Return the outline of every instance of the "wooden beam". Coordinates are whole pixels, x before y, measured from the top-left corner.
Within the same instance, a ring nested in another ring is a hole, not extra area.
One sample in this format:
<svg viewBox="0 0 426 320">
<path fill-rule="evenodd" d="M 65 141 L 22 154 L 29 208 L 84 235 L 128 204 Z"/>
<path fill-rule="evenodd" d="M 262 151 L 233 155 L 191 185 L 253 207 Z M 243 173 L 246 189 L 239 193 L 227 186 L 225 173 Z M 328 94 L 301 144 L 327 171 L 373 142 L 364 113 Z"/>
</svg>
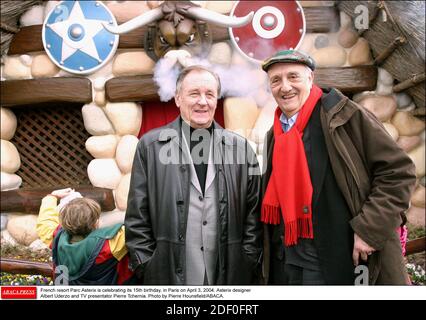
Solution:
<svg viewBox="0 0 426 320">
<path fill-rule="evenodd" d="M 42 198 L 54 190 L 65 188 L 64 186 L 59 186 L 61 187 L 37 189 L 19 189 L 8 191 L 2 191 L 1 196 L 0 211 L 3 212 L 38 214 Z M 99 188 L 89 186 L 85 187 L 79 186 L 75 186 L 74 189 L 82 194 L 82 196 L 90 198 L 96 201 L 100 204 L 102 211 L 111 211 L 115 209 L 114 198 L 111 189 Z M 65 186 L 69 188 L 73 186 Z"/>
<path fill-rule="evenodd" d="M 306 21 L 306 33 L 326 33 L 338 30 L 340 23 L 339 13 L 336 7 L 325 6 L 323 7 L 310 7 L 304 8 L 304 12 Z M 42 43 L 42 25 L 35 25 L 21 28 L 18 33 L 14 35 L 9 47 L 8 55 L 21 54 L 26 54 L 32 52 L 44 51 Z M 121 35 L 118 48 L 123 49 L 141 49 L 144 45 L 144 36 L 147 26 L 137 29 L 126 34 Z M 210 24 L 210 28 L 213 38 L 213 42 L 225 41 L 229 39 L 228 29 Z"/>
<path fill-rule="evenodd" d="M 1 102 L 3 106 L 8 107 L 54 102 L 65 102 L 85 104 L 92 102 L 92 96 L 91 83 L 89 79 L 81 78 L 47 78 L 49 79 L 16 80 L 4 81 L 0 82 L 1 94 Z M 334 87 L 346 93 L 353 93 L 372 90 L 375 88 L 377 79 L 377 68 L 373 66 L 362 66 L 358 67 L 328 68 L 318 68 L 315 72 L 316 83 L 321 87 Z M 136 101 L 149 101 L 158 100 L 157 92 L 157 88 L 150 75 L 146 76 L 124 77 L 115 78 L 108 80 L 105 87 L 107 100 L 113 102 Z"/>
<path fill-rule="evenodd" d="M 14 35 L 10 43 L 9 48 L 8 55 L 20 54 L 24 54 L 32 52 L 45 51 L 42 42 L 42 25 L 34 25 L 32 26 L 22 27 L 17 34 Z"/>
<path fill-rule="evenodd" d="M 340 14 L 336 6 L 320 6 L 318 7 L 308 7 L 303 9 L 304 11 L 306 23 L 306 33 L 322 33 L 337 32 L 340 27 Z"/>
<path fill-rule="evenodd" d="M 371 91 L 376 88 L 377 80 L 377 67 L 373 66 L 360 66 L 356 67 L 325 68 L 319 68 L 315 70 L 315 83 L 322 88 L 332 87 L 336 88 L 345 93 L 355 93 L 363 91 Z"/>
<path fill-rule="evenodd" d="M 45 51 L 42 42 L 42 25 L 35 25 L 33 26 L 23 27 L 13 38 L 9 47 L 8 55 L 25 54 L 32 52 L 36 52 Z M 143 49 L 144 45 L 144 35 L 147 29 L 146 25 L 145 27 L 138 28 L 126 34 L 121 35 L 120 38 L 118 48 L 121 49 Z M 214 42 L 224 41 L 229 39 L 228 28 L 213 26 L 211 30 Z"/>
<path fill-rule="evenodd" d="M 338 89 L 345 93 L 354 93 L 369 90 L 375 90 L 377 79 L 377 68 L 374 66 L 361 66 L 359 67 L 325 68 L 320 68 L 315 70 L 315 83 L 322 88 L 333 87 Z M 118 77 L 108 80 L 105 86 L 107 100 L 113 102 L 142 101 L 153 101 L 160 100 L 157 93 L 158 89 L 151 76 L 130 76 L 126 77 Z"/>
<path fill-rule="evenodd" d="M 8 80 L 0 82 L 1 100 L 1 105 L 7 107 L 25 105 L 31 105 L 45 103 L 66 102 L 80 104 L 90 103 L 92 100 L 92 90 L 91 81 L 85 78 L 69 77 L 61 77 L 59 78 L 31 79 L 32 80 Z"/>
<path fill-rule="evenodd" d="M 145 101 L 158 101 L 159 98 L 157 93 L 158 89 L 156 85 L 152 79 L 151 75 L 147 76 L 136 76 L 118 77 L 108 80 L 105 85 L 105 89 L 106 99 L 111 102 Z"/>
<path fill-rule="evenodd" d="M 53 267 L 51 263 L 38 262 L 32 261 L 21 260 L 17 259 L 1 258 L 0 261 L 0 266 L 1 272 L 5 272 L 15 274 L 39 275 L 47 277 L 53 277 Z"/>
<path fill-rule="evenodd" d="M 421 237 L 423 238 L 419 238 L 412 240 L 408 241 L 406 245 L 406 254 L 407 256 L 410 255 L 417 253 L 424 252 L 426 249 L 426 237 Z"/>
</svg>

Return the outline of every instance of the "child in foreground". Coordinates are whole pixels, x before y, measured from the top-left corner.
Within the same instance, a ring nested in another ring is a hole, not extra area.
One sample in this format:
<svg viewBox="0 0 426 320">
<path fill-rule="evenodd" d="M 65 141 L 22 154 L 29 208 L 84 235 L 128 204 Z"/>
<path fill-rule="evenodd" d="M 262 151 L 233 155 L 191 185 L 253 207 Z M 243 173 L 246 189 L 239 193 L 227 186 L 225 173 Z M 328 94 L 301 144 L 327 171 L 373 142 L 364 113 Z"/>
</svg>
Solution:
<svg viewBox="0 0 426 320">
<path fill-rule="evenodd" d="M 108 227 L 98 228 L 101 209 L 99 204 L 94 200 L 82 197 L 79 193 L 70 188 L 66 189 L 56 190 L 43 198 L 37 222 L 37 232 L 41 240 L 51 248 L 54 266 L 65 266 L 68 270 L 68 283 L 63 284 L 76 285 L 112 285 L 116 284 L 125 285 L 134 284 L 136 278 L 128 266 L 128 253 L 125 244 L 125 233 L 123 224 L 116 224 Z"/>
</svg>

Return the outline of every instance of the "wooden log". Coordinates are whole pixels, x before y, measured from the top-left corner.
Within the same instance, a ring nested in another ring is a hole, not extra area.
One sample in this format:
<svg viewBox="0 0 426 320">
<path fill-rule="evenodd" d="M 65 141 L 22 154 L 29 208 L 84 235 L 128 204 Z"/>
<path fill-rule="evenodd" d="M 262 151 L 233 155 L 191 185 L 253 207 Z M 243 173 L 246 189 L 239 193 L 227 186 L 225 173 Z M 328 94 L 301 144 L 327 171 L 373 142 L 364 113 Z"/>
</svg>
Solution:
<svg viewBox="0 0 426 320">
<path fill-rule="evenodd" d="M 304 12 L 306 21 L 306 33 L 326 33 L 336 31 L 339 29 L 340 22 L 339 13 L 336 7 L 310 7 L 304 8 Z M 25 54 L 32 52 L 44 51 L 42 40 L 42 25 L 35 25 L 21 28 L 18 33 L 14 35 L 9 47 L 8 55 Z M 126 34 L 121 35 L 118 48 L 123 49 L 142 49 L 144 45 L 144 35 L 147 28 L 146 26 L 137 29 Z M 210 28 L 213 38 L 213 42 L 225 41 L 229 39 L 228 29 L 210 24 Z"/>
<path fill-rule="evenodd" d="M 37 25 L 35 26 L 23 27 L 13 38 L 10 44 L 8 55 L 21 54 L 32 52 L 45 51 L 41 39 L 41 35 L 42 25 Z M 118 48 L 123 49 L 142 49 L 144 46 L 144 35 L 148 27 L 145 26 L 132 31 L 126 34 L 121 35 L 120 38 Z M 212 30 L 213 40 L 214 42 L 227 40 L 229 37 L 228 32 L 226 28 L 214 27 Z"/>
<path fill-rule="evenodd" d="M 395 49 L 404 44 L 407 42 L 406 38 L 399 36 L 392 41 L 387 48 L 375 58 L 374 63 L 376 65 L 381 65 L 395 50 Z"/>
<path fill-rule="evenodd" d="M 51 192 L 56 189 L 60 189 L 73 186 L 62 186 L 53 188 L 53 187 L 38 189 L 19 189 L 1 192 L 1 212 L 6 212 L 38 214 L 42 198 Z M 96 201 L 100 204 L 102 211 L 111 211 L 115 209 L 114 198 L 111 189 L 99 188 L 88 186 L 85 187 L 77 186 L 73 188 L 82 194 L 82 196 L 90 198 Z"/>
<path fill-rule="evenodd" d="M 143 101 L 158 101 L 159 98 L 157 93 L 158 89 L 151 76 L 128 76 L 124 77 L 117 77 L 110 80 L 106 82 L 105 87 L 105 92 L 107 100 L 111 102 Z"/>
<path fill-rule="evenodd" d="M 138 28 L 126 34 L 121 35 L 120 38 L 118 48 L 123 49 L 144 49 L 144 35 L 148 28 L 145 25 L 144 27 Z M 225 41 L 229 40 L 229 36 L 228 29 L 223 27 L 213 26 L 210 25 L 213 41 L 214 42 L 218 42 Z"/>
<path fill-rule="evenodd" d="M 13 274 L 41 275 L 47 277 L 53 277 L 53 268 L 52 264 L 48 263 L 39 262 L 22 260 L 17 259 L 1 258 L 0 262 L 0 266 L 1 272 L 5 272 Z"/>
<path fill-rule="evenodd" d="M 358 67 L 328 68 L 320 68 L 315 70 L 315 83 L 322 88 L 333 87 L 338 89 L 345 93 L 354 93 L 362 91 L 369 91 L 375 89 L 377 80 L 377 68 L 374 66 L 362 66 Z M 158 89 L 151 76 L 129 76 L 125 77 L 116 77 L 106 82 L 105 89 L 107 100 L 113 102 L 142 101 L 158 101 L 159 98 L 157 93 Z"/>
<path fill-rule="evenodd" d="M 42 79 L 20 80 L 8 80 L 0 82 L 1 100 L 1 105 L 7 107 L 25 105 L 34 105 L 44 103 L 69 102 L 70 103 L 81 104 L 90 103 L 92 100 L 92 91 L 91 80 L 84 78 L 71 77 L 69 78 L 64 77 L 62 78 L 50 78 Z"/>
<path fill-rule="evenodd" d="M 332 87 L 336 88 L 345 93 L 349 94 L 364 91 L 371 91 L 376 88 L 377 80 L 377 67 L 373 66 L 360 66 L 356 67 L 326 68 L 319 68 L 315 70 L 315 76 L 314 80 L 316 84 L 322 88 Z"/>
<path fill-rule="evenodd" d="M 8 55 L 19 54 L 25 54 L 31 52 L 45 51 L 42 42 L 42 25 L 34 25 L 32 26 L 22 27 L 17 34 L 15 34 L 10 43 L 9 48 Z"/>
<path fill-rule="evenodd" d="M 36 52 L 45 51 L 42 42 L 42 25 L 35 25 L 33 26 L 23 27 L 18 33 L 14 35 L 9 47 L 8 55 L 25 54 L 32 52 Z M 144 45 L 144 35 L 148 27 L 144 26 L 145 27 L 138 28 L 126 34 L 120 35 L 118 49 L 143 49 Z M 214 42 L 224 41 L 229 39 L 228 29 L 223 27 L 213 26 L 211 30 Z"/>
<path fill-rule="evenodd" d="M 337 7 L 333 6 L 329 7 L 323 6 L 316 7 L 308 7 L 303 9 L 305 15 L 306 25 L 306 33 L 324 33 L 337 32 L 340 27 L 340 14 Z"/>
<path fill-rule="evenodd" d="M 411 255 L 416 253 L 423 252 L 426 250 L 426 237 L 421 237 L 423 238 L 420 238 L 408 241 L 406 245 L 406 256 Z"/>
</svg>

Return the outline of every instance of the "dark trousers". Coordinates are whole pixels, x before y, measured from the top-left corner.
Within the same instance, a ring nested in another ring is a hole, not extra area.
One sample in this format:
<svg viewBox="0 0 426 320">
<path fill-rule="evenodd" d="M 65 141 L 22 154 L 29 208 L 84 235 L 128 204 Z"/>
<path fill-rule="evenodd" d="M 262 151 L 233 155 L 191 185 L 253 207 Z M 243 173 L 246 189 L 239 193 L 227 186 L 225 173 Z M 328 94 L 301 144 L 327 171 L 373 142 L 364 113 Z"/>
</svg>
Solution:
<svg viewBox="0 0 426 320">
<path fill-rule="evenodd" d="M 319 270 L 312 270 L 292 265 L 286 264 L 284 270 L 289 285 L 324 285 L 326 284 L 321 271 Z"/>
<path fill-rule="evenodd" d="M 289 264 L 286 264 L 284 260 L 283 247 L 280 245 L 278 251 L 276 246 L 272 245 L 271 248 L 270 272 L 269 277 L 269 284 L 274 285 L 326 285 L 326 283 L 322 271 L 312 270 Z"/>
</svg>

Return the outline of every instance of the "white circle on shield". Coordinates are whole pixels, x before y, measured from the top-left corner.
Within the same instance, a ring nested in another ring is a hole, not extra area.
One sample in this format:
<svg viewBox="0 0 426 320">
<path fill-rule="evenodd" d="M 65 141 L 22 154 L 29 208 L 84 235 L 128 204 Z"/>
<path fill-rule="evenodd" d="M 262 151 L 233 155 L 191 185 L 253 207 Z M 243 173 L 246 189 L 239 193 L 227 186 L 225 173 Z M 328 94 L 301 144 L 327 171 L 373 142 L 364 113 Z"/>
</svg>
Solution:
<svg viewBox="0 0 426 320">
<path fill-rule="evenodd" d="M 285 19 L 283 13 L 278 9 L 274 7 L 270 6 L 265 6 L 256 11 L 252 21 L 252 25 L 257 35 L 263 38 L 267 39 L 271 39 L 275 38 L 281 34 L 284 29 L 285 25 Z"/>
</svg>

